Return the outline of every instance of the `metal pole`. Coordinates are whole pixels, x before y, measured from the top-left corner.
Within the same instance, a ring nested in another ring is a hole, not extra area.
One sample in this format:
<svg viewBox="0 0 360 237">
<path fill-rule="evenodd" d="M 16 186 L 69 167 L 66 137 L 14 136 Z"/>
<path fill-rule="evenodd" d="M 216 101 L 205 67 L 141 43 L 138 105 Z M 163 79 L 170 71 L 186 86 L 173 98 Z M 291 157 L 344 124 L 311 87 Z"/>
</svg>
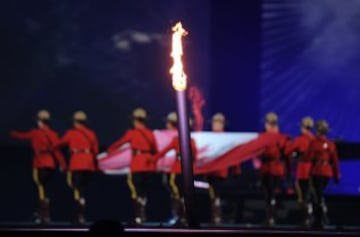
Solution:
<svg viewBox="0 0 360 237">
<path fill-rule="evenodd" d="M 176 91 L 177 95 L 177 102 L 178 122 L 179 138 L 181 157 L 181 162 L 183 185 L 183 189 L 185 209 L 188 223 L 190 228 L 197 228 L 199 225 L 196 219 L 195 207 L 194 188 L 193 163 L 190 142 L 189 118 L 188 116 L 186 94 L 186 90 L 183 91 Z"/>
</svg>

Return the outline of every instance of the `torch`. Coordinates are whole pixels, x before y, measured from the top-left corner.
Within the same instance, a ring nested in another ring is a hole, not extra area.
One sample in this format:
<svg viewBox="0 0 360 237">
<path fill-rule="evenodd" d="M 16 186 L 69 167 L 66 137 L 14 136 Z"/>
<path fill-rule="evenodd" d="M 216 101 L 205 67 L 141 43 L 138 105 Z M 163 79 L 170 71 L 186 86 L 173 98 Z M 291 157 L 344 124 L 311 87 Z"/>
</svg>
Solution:
<svg viewBox="0 0 360 237">
<path fill-rule="evenodd" d="M 172 85 L 176 92 L 177 105 L 179 138 L 181 157 L 181 165 L 182 171 L 184 200 L 185 204 L 186 216 L 188 221 L 189 227 L 198 227 L 194 210 L 194 189 L 193 166 L 193 161 L 190 142 L 189 120 L 186 100 L 187 78 L 183 68 L 182 58 L 183 52 L 182 37 L 188 34 L 179 21 L 172 29 L 173 30 L 172 39 L 172 49 L 171 56 L 173 59 L 173 65 L 170 70 L 172 77 Z"/>
</svg>

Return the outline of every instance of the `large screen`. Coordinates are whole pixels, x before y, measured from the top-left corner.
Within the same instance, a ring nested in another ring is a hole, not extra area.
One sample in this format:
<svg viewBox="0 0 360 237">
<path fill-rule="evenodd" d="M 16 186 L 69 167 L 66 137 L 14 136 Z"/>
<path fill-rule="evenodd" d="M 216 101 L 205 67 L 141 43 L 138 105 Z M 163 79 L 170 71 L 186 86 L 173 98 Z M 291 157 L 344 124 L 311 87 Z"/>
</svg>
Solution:
<svg viewBox="0 0 360 237">
<path fill-rule="evenodd" d="M 331 128 L 330 137 L 347 141 L 360 141 L 360 95 L 359 91 L 360 87 L 360 43 L 360 0 L 349 1 L 327 0 L 304 0 L 300 1 L 284 0 L 264 0 L 262 6 L 262 52 L 261 75 L 261 99 L 260 110 L 262 114 L 272 110 L 279 114 L 282 130 L 291 134 L 298 133 L 299 122 L 302 116 L 310 115 L 317 119 L 327 119 Z"/>
</svg>

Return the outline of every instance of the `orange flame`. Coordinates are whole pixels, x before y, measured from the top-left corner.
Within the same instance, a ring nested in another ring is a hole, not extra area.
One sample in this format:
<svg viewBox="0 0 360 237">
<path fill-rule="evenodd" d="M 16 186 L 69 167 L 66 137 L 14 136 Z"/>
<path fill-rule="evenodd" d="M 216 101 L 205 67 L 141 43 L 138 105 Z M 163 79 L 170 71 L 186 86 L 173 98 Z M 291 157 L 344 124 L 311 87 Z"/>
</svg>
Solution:
<svg viewBox="0 0 360 237">
<path fill-rule="evenodd" d="M 186 35 L 187 35 L 188 32 L 183 28 L 181 22 L 179 22 L 171 29 L 173 30 L 172 39 L 172 49 L 171 56 L 173 59 L 173 65 L 170 70 L 170 72 L 172 75 L 172 84 L 174 89 L 178 91 L 183 91 L 185 90 L 187 86 L 186 75 L 183 68 L 182 58 L 183 52 L 182 37 Z"/>
</svg>

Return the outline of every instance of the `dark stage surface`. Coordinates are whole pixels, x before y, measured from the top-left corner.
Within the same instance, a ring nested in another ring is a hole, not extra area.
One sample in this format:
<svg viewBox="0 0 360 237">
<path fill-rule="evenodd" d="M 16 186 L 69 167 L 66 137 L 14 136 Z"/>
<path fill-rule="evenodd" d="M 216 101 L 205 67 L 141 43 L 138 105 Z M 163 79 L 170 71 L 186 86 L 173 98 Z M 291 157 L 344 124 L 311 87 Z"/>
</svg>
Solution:
<svg viewBox="0 0 360 237">
<path fill-rule="evenodd" d="M 125 226 L 124 231 L 125 233 L 120 236 L 142 236 L 145 234 L 149 234 L 157 236 L 163 236 L 167 235 L 176 236 L 206 236 L 210 235 L 213 236 L 257 236 L 261 235 L 272 236 L 356 236 L 360 235 L 360 228 L 353 226 L 327 226 L 321 230 L 317 230 L 303 229 L 295 226 L 287 225 L 277 225 L 271 228 L 267 228 L 260 225 L 241 224 L 237 225 L 219 225 L 215 226 L 211 225 L 203 224 L 198 229 L 172 228 L 164 224 L 152 222 L 154 223 L 147 223 L 142 227 L 135 228 L 127 227 L 125 223 L 122 224 Z M 32 234 L 40 235 L 53 236 L 51 235 L 82 236 L 87 235 L 89 232 L 90 225 L 81 227 L 71 226 L 71 223 L 54 223 L 45 227 L 34 225 L 30 223 L 1 223 L 0 232 L 1 236 L 8 235 L 34 235 Z"/>
</svg>

